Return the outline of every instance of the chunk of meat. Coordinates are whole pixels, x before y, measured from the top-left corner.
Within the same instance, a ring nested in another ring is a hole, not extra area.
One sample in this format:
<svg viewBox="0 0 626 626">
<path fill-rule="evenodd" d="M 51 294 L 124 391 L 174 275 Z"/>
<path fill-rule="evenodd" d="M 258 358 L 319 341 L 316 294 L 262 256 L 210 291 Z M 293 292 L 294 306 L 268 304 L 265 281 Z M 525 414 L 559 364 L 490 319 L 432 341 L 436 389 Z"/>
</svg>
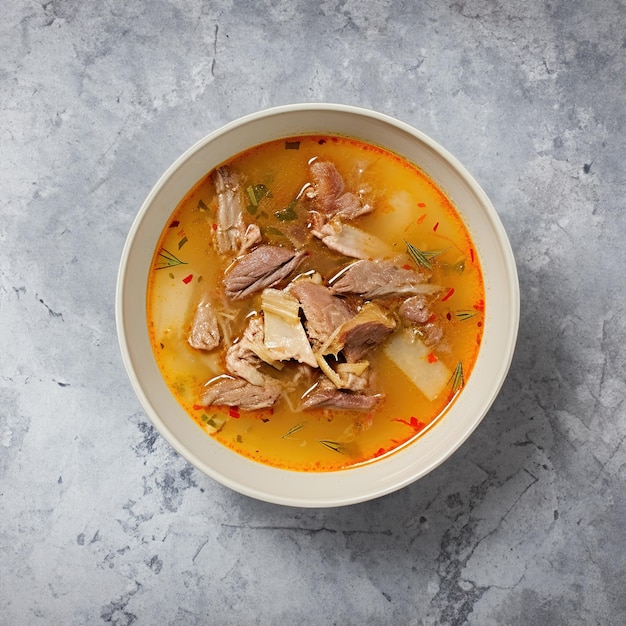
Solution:
<svg viewBox="0 0 626 626">
<path fill-rule="evenodd" d="M 427 323 L 432 314 L 429 304 L 428 298 L 424 295 L 417 295 L 408 298 L 402 302 L 398 310 L 399 315 L 407 321 L 417 323 Z"/>
<path fill-rule="evenodd" d="M 322 241 L 329 249 L 349 257 L 360 259 L 371 259 L 379 257 L 388 257 L 392 255 L 392 249 L 381 239 L 365 231 L 345 223 L 337 218 L 327 221 L 321 213 L 312 210 L 309 214 L 309 226 L 311 233 Z"/>
<path fill-rule="evenodd" d="M 210 381 L 205 386 L 202 402 L 204 406 L 222 405 L 238 407 L 243 410 L 255 410 L 273 406 L 281 393 L 281 385 L 272 378 L 261 386 L 255 385 L 245 380 L 224 375 Z"/>
<path fill-rule="evenodd" d="M 251 248 L 262 241 L 262 236 L 261 231 L 258 225 L 254 223 L 250 223 L 247 227 L 241 238 L 237 252 L 239 256 L 247 253 Z"/>
<path fill-rule="evenodd" d="M 262 362 L 267 363 L 280 369 L 280 364 L 276 362 L 266 349 L 264 342 L 264 335 L 263 318 L 259 315 L 249 317 L 248 323 L 240 339 L 231 345 L 226 352 L 226 367 L 230 374 L 242 378 L 255 385 L 264 385 L 270 377 L 261 371 Z"/>
<path fill-rule="evenodd" d="M 364 305 L 357 315 L 343 324 L 335 333 L 330 344 L 323 349 L 325 354 L 338 354 L 341 350 L 348 362 L 355 362 L 360 360 L 371 350 L 379 346 L 396 327 L 396 322 L 381 309 L 377 304 L 370 302 Z"/>
<path fill-rule="evenodd" d="M 378 259 L 374 260 L 363 260 L 357 261 L 348 266 L 331 279 L 330 284 L 331 290 L 337 294 L 355 294 L 367 299 L 395 296 L 425 294 L 435 293 L 441 291 L 441 287 L 427 282 L 430 275 L 426 271 L 400 266 L 393 260 Z"/>
<path fill-rule="evenodd" d="M 312 344 L 317 348 L 329 340 L 334 331 L 345 322 L 353 317 L 353 311 L 343 299 L 333 295 L 327 287 L 310 281 L 303 281 L 294 282 L 289 288 L 289 292 L 295 296 L 300 303 L 305 319 L 305 327 Z"/>
<path fill-rule="evenodd" d="M 369 395 L 339 390 L 334 387 L 323 384 L 318 384 L 306 393 L 302 398 L 301 409 L 328 408 L 340 409 L 356 411 L 368 411 L 374 408 L 383 398 L 382 394 L 377 394 Z"/>
<path fill-rule="evenodd" d="M 215 169 L 213 180 L 218 199 L 217 218 L 217 228 L 215 232 L 217 249 L 220 254 L 237 253 L 246 231 L 246 227 L 243 217 L 244 200 L 243 193 L 238 175 L 225 167 Z"/>
<path fill-rule="evenodd" d="M 217 318 L 213 304 L 208 300 L 204 299 L 199 304 L 195 312 L 187 342 L 194 348 L 202 350 L 214 350 L 219 344 L 221 339 L 221 335 Z"/>
<path fill-rule="evenodd" d="M 226 295 L 233 299 L 243 299 L 268 287 L 274 286 L 292 273 L 306 255 L 305 251 L 297 251 L 284 247 L 269 245 L 261 245 L 238 259 L 235 264 L 225 276 L 223 280 Z"/>
<path fill-rule="evenodd" d="M 437 345 L 443 338 L 443 329 L 439 323 L 435 322 L 429 322 L 423 326 L 422 329 L 424 343 L 430 347 Z"/>
<path fill-rule="evenodd" d="M 316 208 L 327 217 L 337 216 L 349 220 L 370 212 L 373 207 L 368 204 L 363 204 L 356 194 L 345 191 L 345 184 L 335 165 L 331 162 L 315 160 L 310 166 L 313 184 L 312 188 L 307 192 L 307 196 L 312 199 Z"/>
</svg>

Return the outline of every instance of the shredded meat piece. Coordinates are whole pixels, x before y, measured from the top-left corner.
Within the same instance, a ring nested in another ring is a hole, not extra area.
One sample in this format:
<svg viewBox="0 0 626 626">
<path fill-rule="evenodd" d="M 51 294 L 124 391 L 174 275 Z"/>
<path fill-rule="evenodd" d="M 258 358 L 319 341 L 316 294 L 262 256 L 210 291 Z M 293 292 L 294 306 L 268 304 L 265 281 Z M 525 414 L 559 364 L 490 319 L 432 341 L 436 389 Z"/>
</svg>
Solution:
<svg viewBox="0 0 626 626">
<path fill-rule="evenodd" d="M 236 263 L 223 279 L 226 295 L 233 299 L 243 299 L 265 288 L 274 286 L 289 275 L 300 263 L 307 253 L 303 251 L 298 252 L 285 247 L 269 245 L 261 245 L 238 259 Z"/>
<path fill-rule="evenodd" d="M 317 385 L 303 396 L 301 407 L 302 409 L 325 408 L 330 408 L 360 411 L 370 411 L 384 397 L 380 394 L 368 395 L 348 391 L 344 391 L 322 384 Z"/>
<path fill-rule="evenodd" d="M 246 226 L 243 220 L 243 194 L 238 175 L 225 167 L 216 169 L 213 177 L 218 199 L 216 241 L 219 254 L 236 253 L 245 234 Z"/>
<path fill-rule="evenodd" d="M 219 345 L 221 338 L 217 317 L 213 306 L 211 302 L 207 300 L 202 300 L 199 304 L 194 315 L 188 339 L 188 343 L 194 348 L 202 350 L 213 350 Z"/>
<path fill-rule="evenodd" d="M 310 167 L 311 174 L 313 181 L 313 187 L 306 196 L 313 199 L 315 207 L 323 214 L 328 217 L 337 216 L 349 220 L 370 212 L 373 207 L 367 204 L 363 204 L 356 194 L 345 191 L 345 184 L 335 165 L 331 162 L 315 160 Z"/>
<path fill-rule="evenodd" d="M 219 405 L 236 406 L 243 410 L 255 410 L 273 406 L 281 393 L 281 387 L 279 383 L 272 379 L 265 382 L 263 386 L 255 385 L 245 380 L 228 376 L 221 376 L 207 383 L 202 399 L 203 406 Z"/>
<path fill-rule="evenodd" d="M 375 259 L 377 260 L 360 260 L 353 263 L 333 277 L 330 282 L 331 290 L 337 294 L 355 294 L 367 299 L 395 296 L 434 293 L 440 291 L 441 287 L 428 283 L 429 275 L 426 271 L 422 271 L 397 265 L 393 260 Z"/>
<path fill-rule="evenodd" d="M 351 309 L 344 300 L 332 294 L 328 288 L 322 285 L 307 280 L 293 283 L 289 288 L 289 292 L 293 294 L 299 301 L 305 318 L 305 327 L 312 344 L 317 348 L 327 341 L 335 330 L 354 315 Z"/>
<path fill-rule="evenodd" d="M 395 321 L 390 317 L 375 303 L 365 303 L 360 312 L 342 325 L 336 332 L 332 340 L 324 350 L 325 354 L 337 354 L 342 350 L 347 362 L 355 362 L 360 360 L 371 350 L 381 344 L 396 327 Z"/>
<path fill-rule="evenodd" d="M 432 312 L 429 306 L 428 298 L 424 295 L 417 295 L 408 298 L 404 301 L 403 301 L 398 310 L 399 315 L 410 322 L 421 323 L 425 323 L 430 319 Z"/>
<path fill-rule="evenodd" d="M 264 385 L 269 376 L 260 370 L 263 361 L 275 367 L 280 367 L 266 348 L 264 342 L 264 328 L 263 317 L 259 315 L 250 317 L 241 338 L 229 347 L 226 354 L 226 367 L 230 374 L 240 377 L 255 385 Z"/>
<path fill-rule="evenodd" d="M 424 335 L 424 343 L 430 347 L 431 347 L 437 344 L 442 340 L 443 336 L 443 329 L 439 323 L 435 322 L 429 322 L 422 327 Z"/>
</svg>

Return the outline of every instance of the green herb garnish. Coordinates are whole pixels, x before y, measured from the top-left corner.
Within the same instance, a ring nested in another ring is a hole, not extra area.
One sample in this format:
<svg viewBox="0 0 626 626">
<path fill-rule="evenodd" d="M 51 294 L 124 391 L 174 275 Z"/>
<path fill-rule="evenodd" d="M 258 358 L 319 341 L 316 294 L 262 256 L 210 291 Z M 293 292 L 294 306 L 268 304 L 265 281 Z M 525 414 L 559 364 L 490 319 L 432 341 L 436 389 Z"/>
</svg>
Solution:
<svg viewBox="0 0 626 626">
<path fill-rule="evenodd" d="M 267 226 L 265 229 L 265 233 L 268 235 L 272 235 L 276 236 L 285 237 L 284 233 L 278 229 L 271 226 Z"/>
<path fill-rule="evenodd" d="M 416 264 L 416 265 L 421 266 L 429 270 L 432 270 L 432 265 L 430 262 L 428 255 L 410 243 L 405 241 L 407 252 L 411 257 Z"/>
<path fill-rule="evenodd" d="M 289 438 L 292 435 L 298 432 L 305 426 L 306 422 L 302 422 L 294 426 L 281 436 L 281 439 Z"/>
<path fill-rule="evenodd" d="M 464 379 L 462 363 L 459 361 L 457 364 L 450 380 L 452 381 L 452 392 L 455 393 L 462 387 L 463 387 L 465 382 Z"/>
<path fill-rule="evenodd" d="M 318 442 L 327 448 L 333 451 L 338 453 L 343 454 L 343 450 L 341 444 L 337 442 L 326 440 L 318 440 Z"/>
<path fill-rule="evenodd" d="M 460 320 L 464 321 L 473 317 L 476 315 L 476 311 L 466 310 L 461 310 L 463 311 L 459 311 L 455 312 L 455 317 Z"/>
<path fill-rule="evenodd" d="M 298 218 L 295 208 L 297 203 L 297 199 L 295 197 L 289 204 L 288 206 L 281 210 L 275 212 L 274 214 L 279 221 L 283 222 L 292 221 Z"/>
<path fill-rule="evenodd" d="M 267 186 L 261 183 L 249 186 L 246 188 L 246 193 L 252 205 L 256 207 L 260 203 L 263 198 L 267 197 L 271 197 L 271 193 Z"/>
<path fill-rule="evenodd" d="M 155 264 L 155 269 L 163 269 L 187 263 L 179 259 L 174 255 L 164 248 L 162 248 L 158 255 L 157 260 Z"/>
</svg>

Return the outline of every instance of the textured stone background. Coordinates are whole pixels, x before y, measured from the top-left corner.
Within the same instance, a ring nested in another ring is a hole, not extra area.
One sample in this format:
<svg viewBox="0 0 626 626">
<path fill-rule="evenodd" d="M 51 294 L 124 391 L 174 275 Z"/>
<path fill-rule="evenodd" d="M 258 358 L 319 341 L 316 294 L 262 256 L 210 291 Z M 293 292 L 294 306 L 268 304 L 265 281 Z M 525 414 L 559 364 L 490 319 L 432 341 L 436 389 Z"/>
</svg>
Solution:
<svg viewBox="0 0 626 626">
<path fill-rule="evenodd" d="M 569 626 L 626 623 L 626 435 L 625 380 L 626 14 L 624 0 L 510 0 L 269 2 L 4 0 L 0 38 L 0 624 L 440 624 Z M 462 449 L 423 480 L 380 500 L 342 509 L 298 510 L 261 503 L 229 491 L 189 466 L 153 430 L 126 380 L 115 336 L 114 295 L 117 266 L 127 231 L 145 195 L 174 158 L 207 133 L 239 116 L 268 106 L 302 101 L 333 101 L 365 106 L 396 116 L 432 136 L 460 158 L 488 192 L 506 226 L 518 261 L 522 298 L 519 344 L 508 380 L 488 416 Z"/>
</svg>

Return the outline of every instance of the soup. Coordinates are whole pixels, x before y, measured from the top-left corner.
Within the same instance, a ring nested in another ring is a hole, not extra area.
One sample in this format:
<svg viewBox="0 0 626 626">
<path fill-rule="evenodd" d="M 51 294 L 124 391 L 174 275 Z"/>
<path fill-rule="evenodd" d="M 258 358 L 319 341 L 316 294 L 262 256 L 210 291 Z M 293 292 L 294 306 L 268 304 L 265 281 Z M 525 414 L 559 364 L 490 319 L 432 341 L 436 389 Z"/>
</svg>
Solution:
<svg viewBox="0 0 626 626">
<path fill-rule="evenodd" d="M 331 471 L 371 462 L 399 449 L 433 426 L 459 394 L 471 373 L 481 342 L 485 307 L 482 275 L 477 252 L 464 223 L 445 193 L 420 169 L 384 149 L 340 136 L 301 136 L 269 142 L 241 153 L 200 180 L 175 208 L 155 250 L 148 283 L 147 310 L 150 336 L 155 358 L 171 392 L 198 426 L 225 446 L 255 461 L 291 470 Z"/>
</svg>

